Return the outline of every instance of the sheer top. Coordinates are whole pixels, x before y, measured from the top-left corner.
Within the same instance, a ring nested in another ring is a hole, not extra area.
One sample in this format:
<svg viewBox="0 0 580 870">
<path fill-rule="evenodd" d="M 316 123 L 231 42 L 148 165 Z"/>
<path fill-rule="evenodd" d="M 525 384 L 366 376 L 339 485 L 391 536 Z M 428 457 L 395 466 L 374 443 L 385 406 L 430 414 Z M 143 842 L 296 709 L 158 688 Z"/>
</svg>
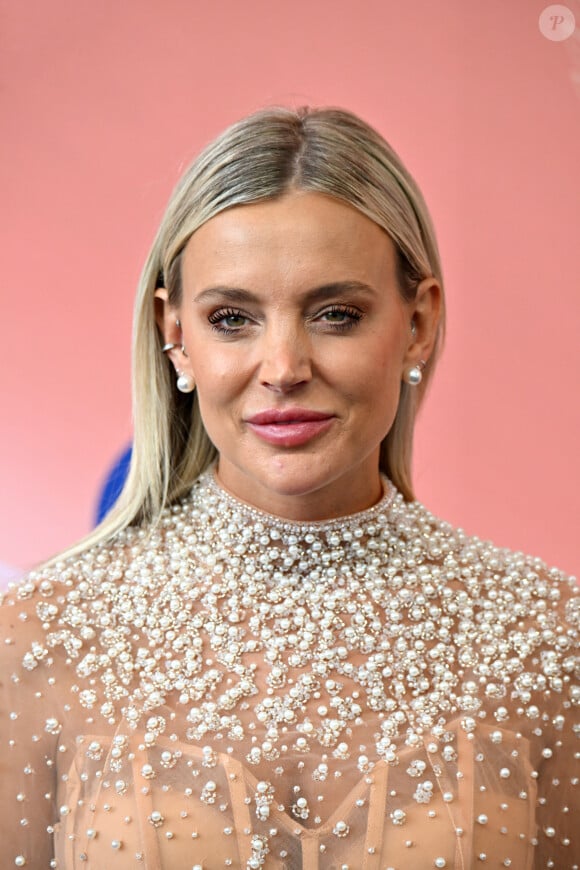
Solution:
<svg viewBox="0 0 580 870">
<path fill-rule="evenodd" d="M 339 520 L 311 523 L 290 522 L 256 511 L 220 489 L 209 469 L 183 501 L 167 509 L 156 527 L 125 530 L 110 543 L 29 575 L 6 594 L 0 612 L 0 839 L 6 867 L 178 870 L 260 870 L 391 870 L 474 867 L 571 868 L 580 866 L 578 823 L 578 630 L 580 603 L 573 581 L 534 558 L 499 549 L 435 518 L 420 503 L 407 503 L 387 480 L 383 499 L 372 509 Z"/>
</svg>

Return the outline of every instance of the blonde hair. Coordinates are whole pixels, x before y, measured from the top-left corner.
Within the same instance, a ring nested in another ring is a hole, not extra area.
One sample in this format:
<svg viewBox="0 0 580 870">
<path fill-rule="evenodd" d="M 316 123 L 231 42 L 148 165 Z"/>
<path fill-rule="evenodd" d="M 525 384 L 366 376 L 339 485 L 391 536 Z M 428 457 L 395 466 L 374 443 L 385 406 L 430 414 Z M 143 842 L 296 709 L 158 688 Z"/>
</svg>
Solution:
<svg viewBox="0 0 580 870">
<path fill-rule="evenodd" d="M 433 224 L 420 190 L 390 145 L 374 129 L 353 114 L 339 108 L 293 109 L 274 107 L 256 112 L 229 127 L 203 151 L 184 174 L 173 193 L 142 272 L 135 305 L 133 351 L 133 394 L 134 442 L 129 474 L 122 492 L 112 511 L 90 535 L 63 555 L 73 555 L 135 523 L 154 523 L 164 507 L 182 497 L 217 455 L 202 423 L 195 393 L 186 395 L 177 392 L 173 368 L 161 351 L 162 342 L 154 316 L 154 294 L 157 287 L 166 286 L 171 303 L 179 304 L 181 293 L 181 254 L 192 234 L 208 220 L 226 208 L 279 197 L 291 189 L 324 193 L 349 203 L 382 227 L 396 245 L 399 288 L 404 299 L 411 301 L 421 280 L 434 275 L 443 290 L 443 281 Z M 411 458 L 415 415 L 430 382 L 442 342 L 444 322 L 441 316 L 435 348 L 418 388 L 403 383 L 395 422 L 381 445 L 380 466 L 409 501 L 414 498 L 411 477 Z"/>
</svg>

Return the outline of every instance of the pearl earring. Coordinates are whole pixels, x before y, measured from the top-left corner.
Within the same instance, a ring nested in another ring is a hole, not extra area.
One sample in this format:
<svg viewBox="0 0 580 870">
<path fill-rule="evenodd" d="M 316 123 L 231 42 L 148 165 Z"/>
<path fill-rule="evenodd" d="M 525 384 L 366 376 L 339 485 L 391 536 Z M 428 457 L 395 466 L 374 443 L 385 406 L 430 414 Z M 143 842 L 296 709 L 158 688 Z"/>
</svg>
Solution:
<svg viewBox="0 0 580 870">
<path fill-rule="evenodd" d="M 182 372 L 177 372 L 178 375 L 176 383 L 177 389 L 181 392 L 186 394 L 192 392 L 195 388 L 195 383 L 192 377 Z"/>
<path fill-rule="evenodd" d="M 417 364 L 407 369 L 404 375 L 404 379 L 410 386 L 418 386 L 421 382 L 423 377 L 422 372 L 426 365 L 425 360 L 420 360 Z"/>
</svg>

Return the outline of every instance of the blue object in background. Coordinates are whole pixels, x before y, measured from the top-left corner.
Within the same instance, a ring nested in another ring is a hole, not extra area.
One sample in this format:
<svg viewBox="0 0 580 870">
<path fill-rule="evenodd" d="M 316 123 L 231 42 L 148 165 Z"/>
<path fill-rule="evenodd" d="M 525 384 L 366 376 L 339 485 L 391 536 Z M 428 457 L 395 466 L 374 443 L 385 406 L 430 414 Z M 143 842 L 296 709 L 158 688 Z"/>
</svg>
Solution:
<svg viewBox="0 0 580 870">
<path fill-rule="evenodd" d="M 132 452 L 132 444 L 123 453 L 113 466 L 108 475 L 101 491 L 98 503 L 95 524 L 99 524 L 114 505 L 123 487 L 128 473 Z"/>
</svg>

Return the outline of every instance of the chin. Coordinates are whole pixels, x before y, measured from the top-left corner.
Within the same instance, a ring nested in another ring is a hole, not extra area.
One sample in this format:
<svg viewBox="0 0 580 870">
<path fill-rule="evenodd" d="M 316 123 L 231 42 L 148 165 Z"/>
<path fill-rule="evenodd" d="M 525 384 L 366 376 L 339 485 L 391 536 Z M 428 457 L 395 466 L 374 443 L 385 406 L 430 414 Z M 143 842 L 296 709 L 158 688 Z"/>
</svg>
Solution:
<svg viewBox="0 0 580 870">
<path fill-rule="evenodd" d="M 263 487 L 281 496 L 296 496 L 307 495 L 318 490 L 331 483 L 346 470 L 342 465 L 340 471 L 325 468 L 320 456 L 306 456 L 297 454 L 290 456 L 286 455 L 275 456 L 265 465 L 255 477 Z"/>
</svg>

